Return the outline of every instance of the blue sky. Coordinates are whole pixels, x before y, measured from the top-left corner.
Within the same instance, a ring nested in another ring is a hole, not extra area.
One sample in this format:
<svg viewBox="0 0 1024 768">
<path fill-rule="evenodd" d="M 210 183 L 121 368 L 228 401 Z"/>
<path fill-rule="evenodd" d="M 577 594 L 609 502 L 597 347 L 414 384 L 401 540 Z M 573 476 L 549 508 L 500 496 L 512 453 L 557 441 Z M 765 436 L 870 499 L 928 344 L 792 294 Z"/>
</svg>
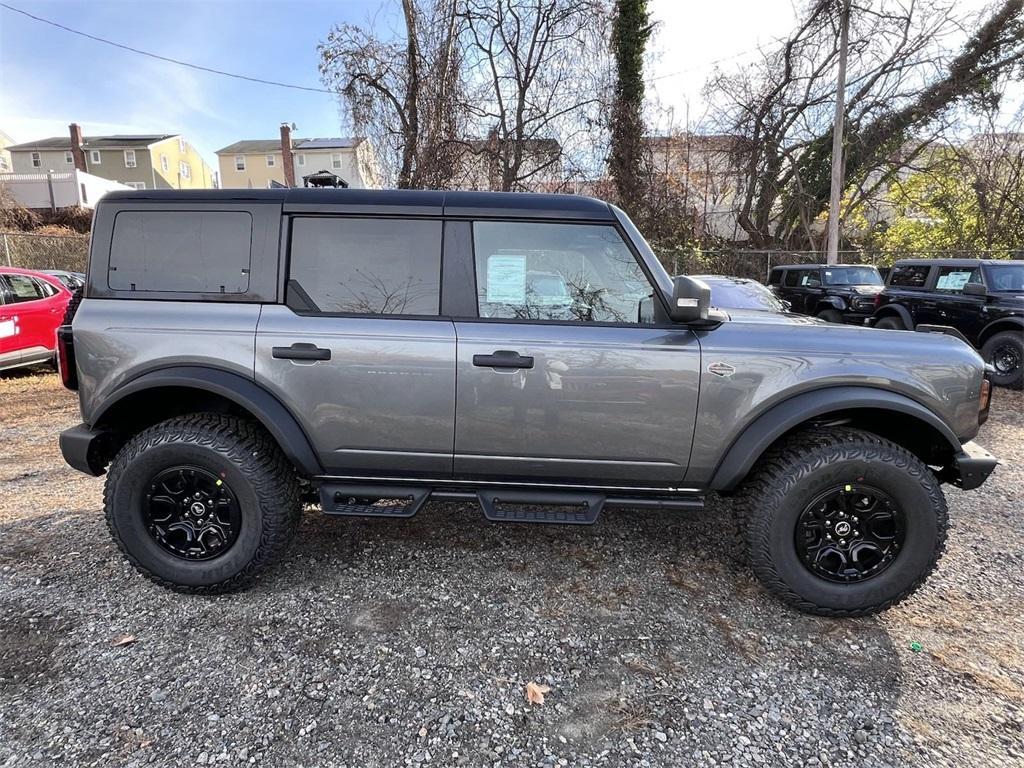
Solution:
<svg viewBox="0 0 1024 768">
<path fill-rule="evenodd" d="M 334 96 L 289 90 L 230 79 L 161 62 L 69 34 L 0 8 L 0 127 L 18 142 L 66 133 L 68 122 L 79 122 L 87 134 L 120 133 L 183 133 L 215 166 L 215 150 L 241 139 L 276 138 L 281 121 L 295 122 L 298 137 L 349 135 Z M 8 4 L 88 33 L 167 56 L 246 75 L 319 88 L 316 46 L 336 23 L 370 24 L 384 36 L 397 27 L 399 0 L 45 0 L 3 0 Z M 705 108 L 699 91 L 718 61 L 725 67 L 739 66 L 757 56 L 757 46 L 769 46 L 791 29 L 799 0 L 716 0 L 712 3 L 685 0 L 651 0 L 651 14 L 659 23 L 651 47 L 648 94 L 651 101 L 671 110 L 674 125 L 699 123 Z M 988 0 L 957 0 L 958 12 L 977 12 Z"/>
</svg>

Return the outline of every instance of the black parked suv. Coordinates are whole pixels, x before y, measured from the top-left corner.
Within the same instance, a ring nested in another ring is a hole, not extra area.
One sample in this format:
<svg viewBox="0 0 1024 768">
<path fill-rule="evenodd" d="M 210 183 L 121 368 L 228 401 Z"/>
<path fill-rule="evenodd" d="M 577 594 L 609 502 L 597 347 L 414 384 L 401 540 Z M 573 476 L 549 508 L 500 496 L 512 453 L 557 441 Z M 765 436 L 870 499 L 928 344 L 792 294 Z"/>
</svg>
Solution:
<svg viewBox="0 0 1024 768">
<path fill-rule="evenodd" d="M 1024 384 L 1024 260 L 930 259 L 897 261 L 890 274 L 884 291 L 879 294 L 877 311 L 868 323 L 878 328 L 913 330 L 923 325 L 949 326 L 955 329 L 980 350 L 983 358 L 993 369 L 992 380 L 995 384 L 1020 389 Z"/>
<path fill-rule="evenodd" d="M 809 264 L 805 265 L 785 265 L 772 268 L 769 275 L 769 286 L 780 298 L 789 302 L 793 312 L 817 317 L 829 322 L 862 324 L 871 316 L 875 306 L 875 298 L 884 284 L 876 267 L 868 265 L 839 265 Z"/>
</svg>

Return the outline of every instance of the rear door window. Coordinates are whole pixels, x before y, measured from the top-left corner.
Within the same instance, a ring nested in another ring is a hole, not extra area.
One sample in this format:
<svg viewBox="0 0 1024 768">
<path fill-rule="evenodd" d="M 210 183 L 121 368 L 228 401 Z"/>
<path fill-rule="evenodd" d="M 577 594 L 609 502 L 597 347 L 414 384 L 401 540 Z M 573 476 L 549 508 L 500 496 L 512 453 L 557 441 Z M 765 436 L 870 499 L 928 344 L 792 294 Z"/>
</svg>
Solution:
<svg viewBox="0 0 1024 768">
<path fill-rule="evenodd" d="M 0 276 L 0 280 L 6 280 L 12 303 L 21 303 L 43 299 L 48 295 L 43 287 L 42 283 L 26 275 L 10 274 Z"/>
<path fill-rule="evenodd" d="M 890 285 L 895 287 L 912 288 L 924 288 L 927 281 L 930 266 L 926 265 L 899 265 L 894 267 L 890 277 Z"/>
<path fill-rule="evenodd" d="M 294 219 L 292 226 L 287 304 L 294 309 L 316 313 L 345 314 L 437 316 L 440 310 L 440 284 L 442 225 L 440 221 L 407 219 L 302 217 Z"/>
<path fill-rule="evenodd" d="M 252 216 L 245 211 L 121 211 L 115 217 L 107 285 L 114 290 L 238 294 L 248 291 L 251 262 Z"/>
</svg>

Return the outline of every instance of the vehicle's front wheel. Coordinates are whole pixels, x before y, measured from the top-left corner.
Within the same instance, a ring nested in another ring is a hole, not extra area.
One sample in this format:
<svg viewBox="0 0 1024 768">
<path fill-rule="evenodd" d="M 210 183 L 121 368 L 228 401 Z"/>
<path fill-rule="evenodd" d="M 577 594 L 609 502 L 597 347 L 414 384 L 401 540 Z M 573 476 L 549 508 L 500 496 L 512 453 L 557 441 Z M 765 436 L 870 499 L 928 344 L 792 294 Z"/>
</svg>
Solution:
<svg viewBox="0 0 1024 768">
<path fill-rule="evenodd" d="M 933 570 L 946 544 L 947 504 L 933 473 L 916 457 L 898 445 L 873 434 L 848 427 L 801 432 L 763 456 L 735 500 L 750 563 L 756 575 L 773 594 L 805 612 L 834 617 L 862 616 L 884 610 L 912 594 Z"/>
<path fill-rule="evenodd" d="M 887 316 L 880 319 L 876 322 L 874 327 L 879 329 L 900 330 L 906 330 L 906 327 L 900 318 L 895 316 Z"/>
<path fill-rule="evenodd" d="M 1018 331 L 1003 331 L 994 335 L 983 345 L 981 353 L 985 362 L 991 365 L 993 369 L 991 380 L 995 385 L 1017 389 L 1024 388 L 1024 336 Z"/>
<path fill-rule="evenodd" d="M 818 318 L 830 323 L 841 324 L 843 323 L 843 316 L 838 310 L 832 309 L 819 311 L 817 315 Z"/>
<path fill-rule="evenodd" d="M 264 429 L 248 421 L 217 414 L 195 414 L 164 421 L 136 435 L 120 451 L 109 468 L 104 495 L 106 519 L 115 541 L 130 561 L 143 575 L 163 586 L 187 592 L 210 593 L 229 591 L 246 585 L 287 547 L 297 526 L 301 510 L 298 481 L 293 468 Z"/>
</svg>

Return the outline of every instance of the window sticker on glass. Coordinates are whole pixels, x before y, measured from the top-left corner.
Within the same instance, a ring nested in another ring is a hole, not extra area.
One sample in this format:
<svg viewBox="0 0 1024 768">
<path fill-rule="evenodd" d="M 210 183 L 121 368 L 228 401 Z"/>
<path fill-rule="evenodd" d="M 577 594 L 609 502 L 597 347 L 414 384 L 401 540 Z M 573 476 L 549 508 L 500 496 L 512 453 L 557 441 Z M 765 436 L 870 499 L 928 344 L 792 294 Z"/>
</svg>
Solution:
<svg viewBox="0 0 1024 768">
<path fill-rule="evenodd" d="M 964 271 L 952 272 L 939 276 L 937 283 L 936 288 L 940 290 L 962 290 L 964 286 L 969 280 L 971 275 L 971 271 Z"/>
<path fill-rule="evenodd" d="M 486 299 L 488 303 L 510 304 L 523 305 L 526 300 L 526 256 L 506 255 L 490 255 L 487 260 Z"/>
</svg>

